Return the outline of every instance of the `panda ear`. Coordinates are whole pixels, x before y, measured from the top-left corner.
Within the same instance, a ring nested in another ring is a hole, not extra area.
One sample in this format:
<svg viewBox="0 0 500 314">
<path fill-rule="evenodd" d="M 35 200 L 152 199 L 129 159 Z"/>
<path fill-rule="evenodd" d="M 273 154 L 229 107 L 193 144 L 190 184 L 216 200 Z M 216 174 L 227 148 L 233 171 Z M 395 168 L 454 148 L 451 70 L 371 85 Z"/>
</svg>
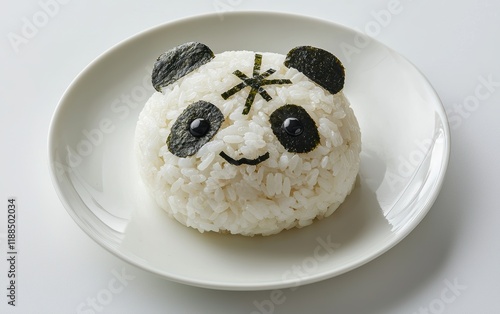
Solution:
<svg viewBox="0 0 500 314">
<path fill-rule="evenodd" d="M 161 91 L 161 88 L 166 86 L 176 81 L 214 58 L 214 53 L 206 45 L 195 42 L 190 42 L 178 46 L 160 55 L 154 65 L 152 75 L 152 84 L 157 91 Z"/>
<path fill-rule="evenodd" d="M 289 68 L 294 68 L 301 72 L 313 81 L 333 94 L 335 94 L 343 89 L 345 77 L 344 67 L 338 58 L 329 52 L 319 48 L 308 46 L 298 46 L 289 51 L 284 62 L 284 65 Z"/>
</svg>

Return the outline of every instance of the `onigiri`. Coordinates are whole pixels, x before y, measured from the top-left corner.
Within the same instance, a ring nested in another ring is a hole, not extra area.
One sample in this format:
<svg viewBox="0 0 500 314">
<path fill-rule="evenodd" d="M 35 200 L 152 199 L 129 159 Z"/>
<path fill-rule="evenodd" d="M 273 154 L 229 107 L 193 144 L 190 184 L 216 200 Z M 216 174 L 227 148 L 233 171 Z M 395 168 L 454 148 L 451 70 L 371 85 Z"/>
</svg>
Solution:
<svg viewBox="0 0 500 314">
<path fill-rule="evenodd" d="M 209 231 L 250 236 L 275 234 L 287 229 L 310 225 L 314 220 L 330 216 L 352 191 L 359 170 L 361 141 L 359 125 L 347 99 L 343 94 L 344 68 L 339 60 L 330 52 L 312 46 L 302 46 L 291 49 L 286 55 L 266 52 L 230 51 L 215 54 L 204 44 L 192 42 L 178 46 L 160 55 L 154 65 L 152 81 L 156 91 L 147 102 L 138 119 L 135 135 L 135 148 L 139 169 L 144 182 L 159 206 L 180 223 L 203 232 Z"/>
</svg>

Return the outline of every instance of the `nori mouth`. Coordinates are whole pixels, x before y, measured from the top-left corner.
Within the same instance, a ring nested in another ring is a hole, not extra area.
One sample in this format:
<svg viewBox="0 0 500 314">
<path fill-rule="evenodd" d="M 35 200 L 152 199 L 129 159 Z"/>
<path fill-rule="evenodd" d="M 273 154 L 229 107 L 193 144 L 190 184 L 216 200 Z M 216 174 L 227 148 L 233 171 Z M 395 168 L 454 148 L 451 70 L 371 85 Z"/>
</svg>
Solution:
<svg viewBox="0 0 500 314">
<path fill-rule="evenodd" d="M 225 159 L 228 162 L 233 165 L 234 165 L 238 166 L 243 164 L 252 165 L 256 165 L 268 159 L 269 157 L 269 152 L 266 153 L 260 156 L 255 159 L 251 159 L 243 158 L 236 160 L 231 157 L 227 155 L 223 150 L 219 155 Z"/>
</svg>

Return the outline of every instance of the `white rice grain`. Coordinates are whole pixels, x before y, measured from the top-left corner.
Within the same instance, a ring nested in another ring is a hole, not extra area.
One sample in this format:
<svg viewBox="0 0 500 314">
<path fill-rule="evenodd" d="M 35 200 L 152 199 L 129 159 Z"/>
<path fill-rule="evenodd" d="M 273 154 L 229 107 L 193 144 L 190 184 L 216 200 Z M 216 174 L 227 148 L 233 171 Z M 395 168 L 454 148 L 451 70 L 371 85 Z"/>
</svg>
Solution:
<svg viewBox="0 0 500 314">
<path fill-rule="evenodd" d="M 242 143 L 244 140 L 242 136 L 238 135 L 227 135 L 223 137 L 223 141 L 226 143 L 231 144 L 235 144 Z"/>
</svg>

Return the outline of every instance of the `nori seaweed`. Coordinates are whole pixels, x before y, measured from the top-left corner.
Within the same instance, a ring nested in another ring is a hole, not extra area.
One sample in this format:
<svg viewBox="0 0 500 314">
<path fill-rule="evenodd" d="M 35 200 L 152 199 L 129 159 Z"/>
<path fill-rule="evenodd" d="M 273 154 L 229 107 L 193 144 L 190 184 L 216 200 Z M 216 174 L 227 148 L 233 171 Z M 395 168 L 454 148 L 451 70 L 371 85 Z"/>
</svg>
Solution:
<svg viewBox="0 0 500 314">
<path fill-rule="evenodd" d="M 273 132 L 279 141 L 287 151 L 294 153 L 306 153 L 311 151 L 320 143 L 320 139 L 316 124 L 305 109 L 297 105 L 291 104 L 287 104 L 275 110 L 270 117 L 270 123 Z M 299 120 L 303 127 L 303 131 L 298 135 L 290 135 L 284 128 L 283 123 L 288 118 L 295 118 Z"/>
<path fill-rule="evenodd" d="M 266 101 L 270 101 L 273 98 L 266 92 L 262 86 L 280 84 L 293 84 L 289 79 L 278 79 L 266 80 L 265 78 L 273 74 L 276 70 L 271 68 L 259 75 L 262 59 L 262 54 L 255 54 L 253 73 L 253 76 L 250 78 L 239 70 L 234 71 L 233 74 L 240 78 L 243 82 L 235 86 L 223 93 L 221 95 L 223 99 L 227 99 L 247 86 L 252 87 L 246 99 L 242 114 L 248 114 L 255 99 L 256 94 L 259 93 Z"/>
<path fill-rule="evenodd" d="M 270 155 L 269 152 L 268 152 L 263 155 L 262 155 L 255 159 L 251 159 L 243 158 L 236 160 L 231 157 L 227 155 L 223 150 L 219 155 L 225 159 L 228 162 L 233 165 L 234 165 L 238 166 L 243 164 L 252 165 L 256 165 L 268 159 Z"/>
<path fill-rule="evenodd" d="M 212 139 L 219 129 L 224 119 L 222 112 L 214 105 L 206 101 L 200 100 L 188 106 L 179 116 L 172 127 L 171 131 L 166 141 L 169 151 L 173 154 L 181 158 L 193 155 L 205 144 Z M 210 123 L 210 127 L 208 131 L 205 135 L 199 137 L 191 134 L 190 130 L 191 122 L 198 118 L 202 118 L 206 120 Z"/>
<path fill-rule="evenodd" d="M 343 65 L 338 58 L 329 52 L 319 48 L 308 46 L 299 46 L 289 51 L 284 62 L 285 66 L 297 69 L 310 79 L 324 88 L 334 95 L 343 88 L 345 79 L 345 73 Z"/>
<path fill-rule="evenodd" d="M 176 81 L 187 74 L 213 59 L 214 55 L 210 48 L 203 44 L 195 42 L 190 42 L 178 46 L 160 55 L 154 65 L 152 76 L 152 84 L 157 91 L 161 91 L 161 88 L 170 84 Z"/>
</svg>

